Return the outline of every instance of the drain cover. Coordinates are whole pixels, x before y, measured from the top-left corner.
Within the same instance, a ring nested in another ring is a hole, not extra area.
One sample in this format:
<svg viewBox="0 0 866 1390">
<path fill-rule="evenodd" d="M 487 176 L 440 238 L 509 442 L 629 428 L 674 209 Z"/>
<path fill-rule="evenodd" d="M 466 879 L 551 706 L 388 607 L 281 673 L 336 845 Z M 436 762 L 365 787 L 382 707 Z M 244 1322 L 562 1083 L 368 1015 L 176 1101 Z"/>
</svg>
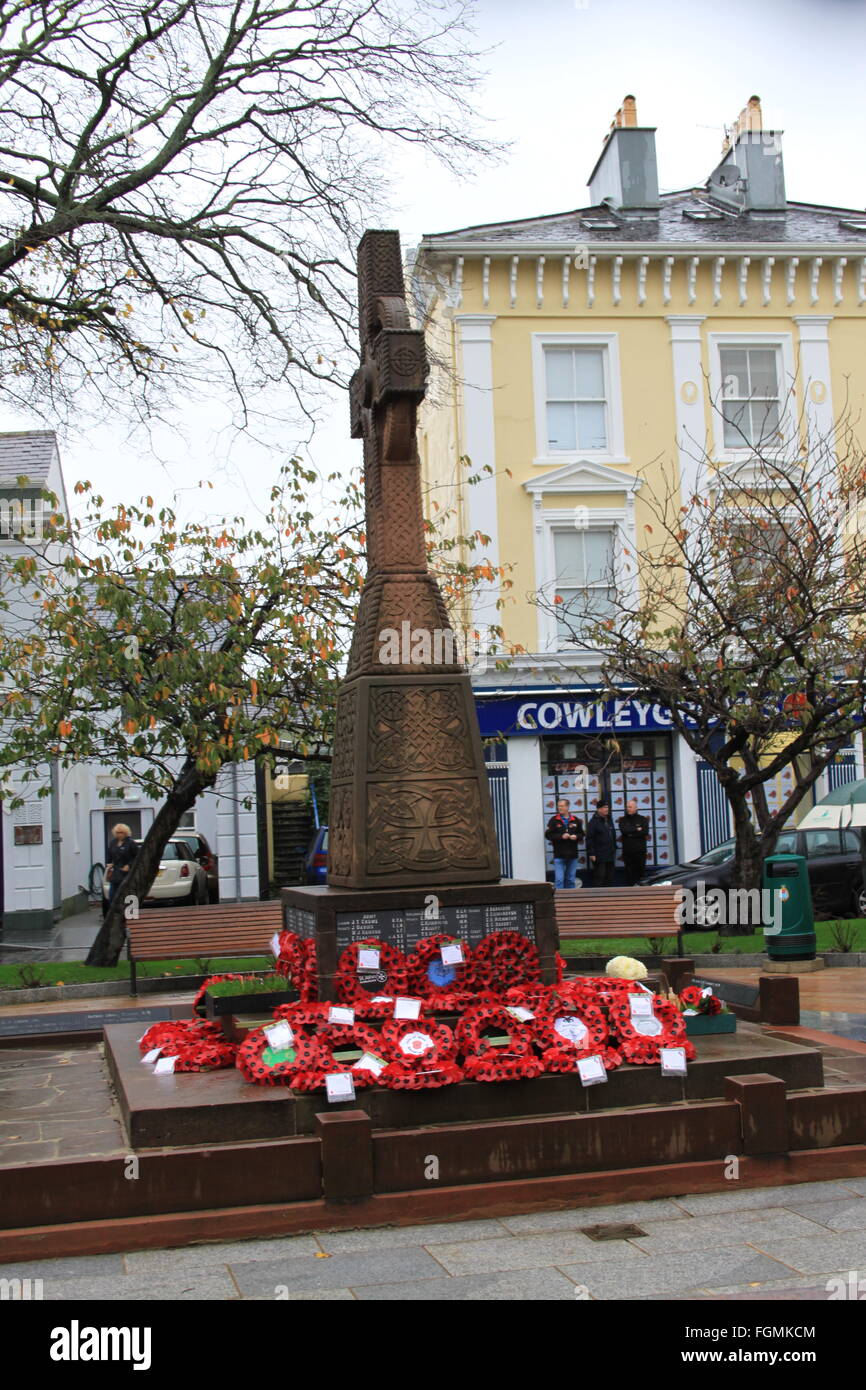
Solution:
<svg viewBox="0 0 866 1390">
<path fill-rule="evenodd" d="M 606 1223 L 580 1228 L 581 1233 L 596 1241 L 620 1240 L 643 1236 L 648 1234 L 636 1224 L 624 1223 Z"/>
</svg>

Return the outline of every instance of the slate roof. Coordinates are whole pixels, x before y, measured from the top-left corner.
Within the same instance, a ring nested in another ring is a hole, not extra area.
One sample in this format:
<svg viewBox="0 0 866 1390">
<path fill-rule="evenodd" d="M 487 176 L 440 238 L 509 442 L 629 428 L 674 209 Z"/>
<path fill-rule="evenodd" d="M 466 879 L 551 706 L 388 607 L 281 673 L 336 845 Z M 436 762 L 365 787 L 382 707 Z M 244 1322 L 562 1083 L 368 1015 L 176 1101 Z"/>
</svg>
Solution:
<svg viewBox="0 0 866 1390">
<path fill-rule="evenodd" d="M 788 201 L 785 211 L 733 213 L 712 200 L 702 188 L 663 194 L 657 217 L 618 213 L 602 204 L 541 217 L 476 226 L 425 235 L 422 244 L 447 251 L 449 244 L 510 245 L 619 245 L 625 243 L 670 245 L 745 244 L 814 244 L 845 247 L 862 246 L 866 256 L 866 211 Z M 684 214 L 690 211 L 720 213 L 720 220 L 696 220 Z M 845 219 L 865 224 L 862 232 L 840 225 Z M 615 228 L 605 229 L 592 225 L 598 219 L 617 223 Z"/>
<path fill-rule="evenodd" d="M 0 486 L 15 486 L 18 476 L 26 476 L 33 485 L 45 485 L 57 452 L 56 436 L 53 431 L 0 432 Z"/>
</svg>

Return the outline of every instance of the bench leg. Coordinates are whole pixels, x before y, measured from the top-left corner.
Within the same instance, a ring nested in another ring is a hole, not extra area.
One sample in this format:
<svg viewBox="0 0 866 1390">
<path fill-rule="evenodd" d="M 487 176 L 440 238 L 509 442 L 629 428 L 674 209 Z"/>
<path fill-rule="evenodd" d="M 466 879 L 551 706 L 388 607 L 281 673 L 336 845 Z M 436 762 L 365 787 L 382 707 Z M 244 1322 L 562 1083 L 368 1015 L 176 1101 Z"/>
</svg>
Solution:
<svg viewBox="0 0 866 1390">
<path fill-rule="evenodd" d="M 137 996 L 137 984 L 136 961 L 130 958 L 130 992 L 132 996 Z"/>
</svg>

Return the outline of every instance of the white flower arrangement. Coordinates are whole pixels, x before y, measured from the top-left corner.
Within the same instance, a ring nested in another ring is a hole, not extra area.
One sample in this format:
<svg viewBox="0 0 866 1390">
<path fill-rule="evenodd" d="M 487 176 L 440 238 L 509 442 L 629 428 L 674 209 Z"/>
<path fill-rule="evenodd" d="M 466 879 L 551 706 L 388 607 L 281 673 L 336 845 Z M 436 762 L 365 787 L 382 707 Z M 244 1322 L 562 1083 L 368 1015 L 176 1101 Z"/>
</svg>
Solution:
<svg viewBox="0 0 866 1390">
<path fill-rule="evenodd" d="M 606 967 L 606 975 L 613 978 L 632 980 L 641 980 L 646 979 L 648 974 L 646 966 L 638 959 L 626 956 L 617 956 L 608 961 Z"/>
</svg>

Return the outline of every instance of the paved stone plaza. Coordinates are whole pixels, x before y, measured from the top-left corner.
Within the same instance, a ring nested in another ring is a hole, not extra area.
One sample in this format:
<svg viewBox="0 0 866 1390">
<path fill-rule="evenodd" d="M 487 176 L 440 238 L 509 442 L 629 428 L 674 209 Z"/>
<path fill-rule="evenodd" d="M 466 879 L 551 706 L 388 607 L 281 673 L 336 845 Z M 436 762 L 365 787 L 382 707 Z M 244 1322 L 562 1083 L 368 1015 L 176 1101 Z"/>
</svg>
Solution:
<svg viewBox="0 0 866 1390">
<path fill-rule="evenodd" d="M 712 1194 L 485 1220 L 397 1228 L 351 1231 L 0 1266 L 0 1278 L 42 1278 L 45 1300 L 386 1300 L 421 1301 L 712 1299 L 828 1300 L 828 1280 L 840 1275 L 846 1287 L 866 1275 L 866 1178 L 765 1189 L 737 1189 Z M 634 1222 L 646 1235 L 599 1242 L 580 1232 L 580 1226 Z"/>
</svg>

